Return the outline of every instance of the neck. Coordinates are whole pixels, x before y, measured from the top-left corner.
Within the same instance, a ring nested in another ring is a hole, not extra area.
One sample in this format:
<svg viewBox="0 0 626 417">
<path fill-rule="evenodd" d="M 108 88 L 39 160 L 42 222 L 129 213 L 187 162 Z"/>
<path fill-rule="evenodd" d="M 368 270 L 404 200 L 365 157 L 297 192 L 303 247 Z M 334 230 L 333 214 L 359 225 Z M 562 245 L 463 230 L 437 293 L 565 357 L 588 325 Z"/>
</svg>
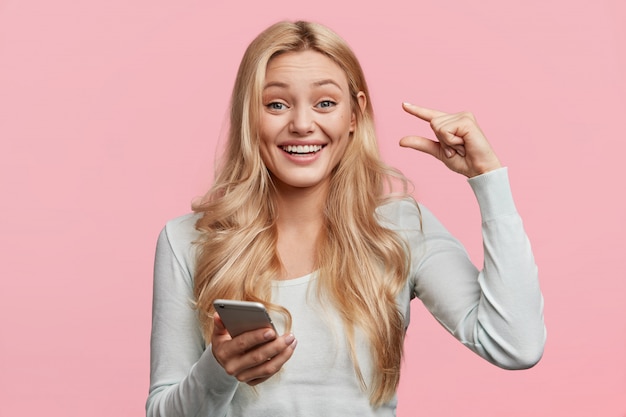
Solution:
<svg viewBox="0 0 626 417">
<path fill-rule="evenodd" d="M 277 188 L 277 200 L 278 216 L 276 220 L 278 235 L 277 249 L 283 268 L 281 279 L 289 279 L 303 276 L 313 271 L 316 267 L 317 262 L 316 257 L 318 240 L 323 229 L 323 214 L 324 204 L 326 200 L 328 187 L 324 186 L 320 188 L 295 189 L 291 188 L 287 190 L 281 188 Z"/>
<path fill-rule="evenodd" d="M 277 223 L 279 227 L 294 224 L 302 227 L 303 224 L 314 224 L 321 226 L 323 219 L 323 212 L 328 193 L 328 185 L 324 184 L 317 187 L 305 188 L 277 188 L 277 200 L 278 216 Z"/>
</svg>

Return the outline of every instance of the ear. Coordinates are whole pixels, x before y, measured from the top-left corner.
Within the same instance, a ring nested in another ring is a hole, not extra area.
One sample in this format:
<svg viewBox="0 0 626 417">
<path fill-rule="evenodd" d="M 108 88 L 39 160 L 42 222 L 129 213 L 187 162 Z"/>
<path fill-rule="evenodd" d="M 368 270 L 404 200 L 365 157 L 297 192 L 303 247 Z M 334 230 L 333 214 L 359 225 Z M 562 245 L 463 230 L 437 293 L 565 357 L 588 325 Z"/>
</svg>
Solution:
<svg viewBox="0 0 626 417">
<path fill-rule="evenodd" d="M 359 91 L 357 94 L 357 99 L 361 114 L 362 113 L 364 113 L 367 104 L 367 100 L 365 95 L 363 91 Z M 356 125 L 356 114 L 353 112 L 351 117 L 350 132 L 354 132 Z"/>
</svg>

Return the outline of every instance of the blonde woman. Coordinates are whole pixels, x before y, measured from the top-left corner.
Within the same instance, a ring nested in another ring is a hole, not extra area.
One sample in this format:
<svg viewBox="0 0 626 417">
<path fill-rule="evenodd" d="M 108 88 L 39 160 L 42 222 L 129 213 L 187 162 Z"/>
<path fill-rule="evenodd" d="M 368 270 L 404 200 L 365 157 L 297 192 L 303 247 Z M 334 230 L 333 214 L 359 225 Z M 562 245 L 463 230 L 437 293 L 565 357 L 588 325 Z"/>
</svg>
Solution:
<svg viewBox="0 0 626 417">
<path fill-rule="evenodd" d="M 500 367 L 514 369 L 531 367 L 541 358 L 544 342 L 543 304 L 532 252 L 510 192 L 507 174 L 470 113 L 448 114 L 404 103 L 404 110 L 430 124 L 438 141 L 409 135 L 400 144 L 433 155 L 451 169 L 467 177 L 477 197 L 482 216 L 485 259 L 483 271 L 475 269 L 463 248 L 427 209 L 407 196 L 404 176 L 381 162 L 376 142 L 371 101 L 363 74 L 355 55 L 341 38 L 320 24 L 282 22 L 268 28 L 249 45 L 241 63 L 232 96 L 228 145 L 213 187 L 194 208 L 194 213 L 169 221 L 159 237 L 155 265 L 150 394 L 147 403 L 147 416 L 394 416 L 405 330 L 408 326 L 410 301 L 417 296 L 450 333 L 477 354 Z M 279 330 L 258 329 L 231 338 L 211 304 L 218 298 L 261 301 L 270 309 Z"/>
</svg>

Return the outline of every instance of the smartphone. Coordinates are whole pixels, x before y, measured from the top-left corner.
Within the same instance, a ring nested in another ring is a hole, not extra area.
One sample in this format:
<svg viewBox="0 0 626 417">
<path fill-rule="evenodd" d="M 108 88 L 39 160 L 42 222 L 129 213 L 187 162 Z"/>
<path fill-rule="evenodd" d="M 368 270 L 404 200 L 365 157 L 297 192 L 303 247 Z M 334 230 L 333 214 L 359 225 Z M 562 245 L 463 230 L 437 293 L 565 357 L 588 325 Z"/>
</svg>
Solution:
<svg viewBox="0 0 626 417">
<path fill-rule="evenodd" d="M 242 333 L 261 328 L 270 328 L 276 331 L 271 319 L 265 307 L 262 303 L 245 301 L 218 299 L 213 302 L 216 311 L 229 333 L 233 338 Z"/>
</svg>

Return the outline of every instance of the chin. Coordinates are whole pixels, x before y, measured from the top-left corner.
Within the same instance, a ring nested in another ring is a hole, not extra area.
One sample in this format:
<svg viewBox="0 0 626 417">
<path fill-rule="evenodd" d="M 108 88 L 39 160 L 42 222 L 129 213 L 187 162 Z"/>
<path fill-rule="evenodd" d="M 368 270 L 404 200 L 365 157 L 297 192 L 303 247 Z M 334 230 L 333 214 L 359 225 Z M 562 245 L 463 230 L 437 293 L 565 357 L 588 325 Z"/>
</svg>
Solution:
<svg viewBox="0 0 626 417">
<path fill-rule="evenodd" d="M 275 177 L 275 181 L 278 186 L 285 186 L 289 188 L 298 189 L 305 189 L 316 188 L 329 183 L 330 181 L 330 177 L 301 177 L 283 178 L 279 178 Z"/>
</svg>

